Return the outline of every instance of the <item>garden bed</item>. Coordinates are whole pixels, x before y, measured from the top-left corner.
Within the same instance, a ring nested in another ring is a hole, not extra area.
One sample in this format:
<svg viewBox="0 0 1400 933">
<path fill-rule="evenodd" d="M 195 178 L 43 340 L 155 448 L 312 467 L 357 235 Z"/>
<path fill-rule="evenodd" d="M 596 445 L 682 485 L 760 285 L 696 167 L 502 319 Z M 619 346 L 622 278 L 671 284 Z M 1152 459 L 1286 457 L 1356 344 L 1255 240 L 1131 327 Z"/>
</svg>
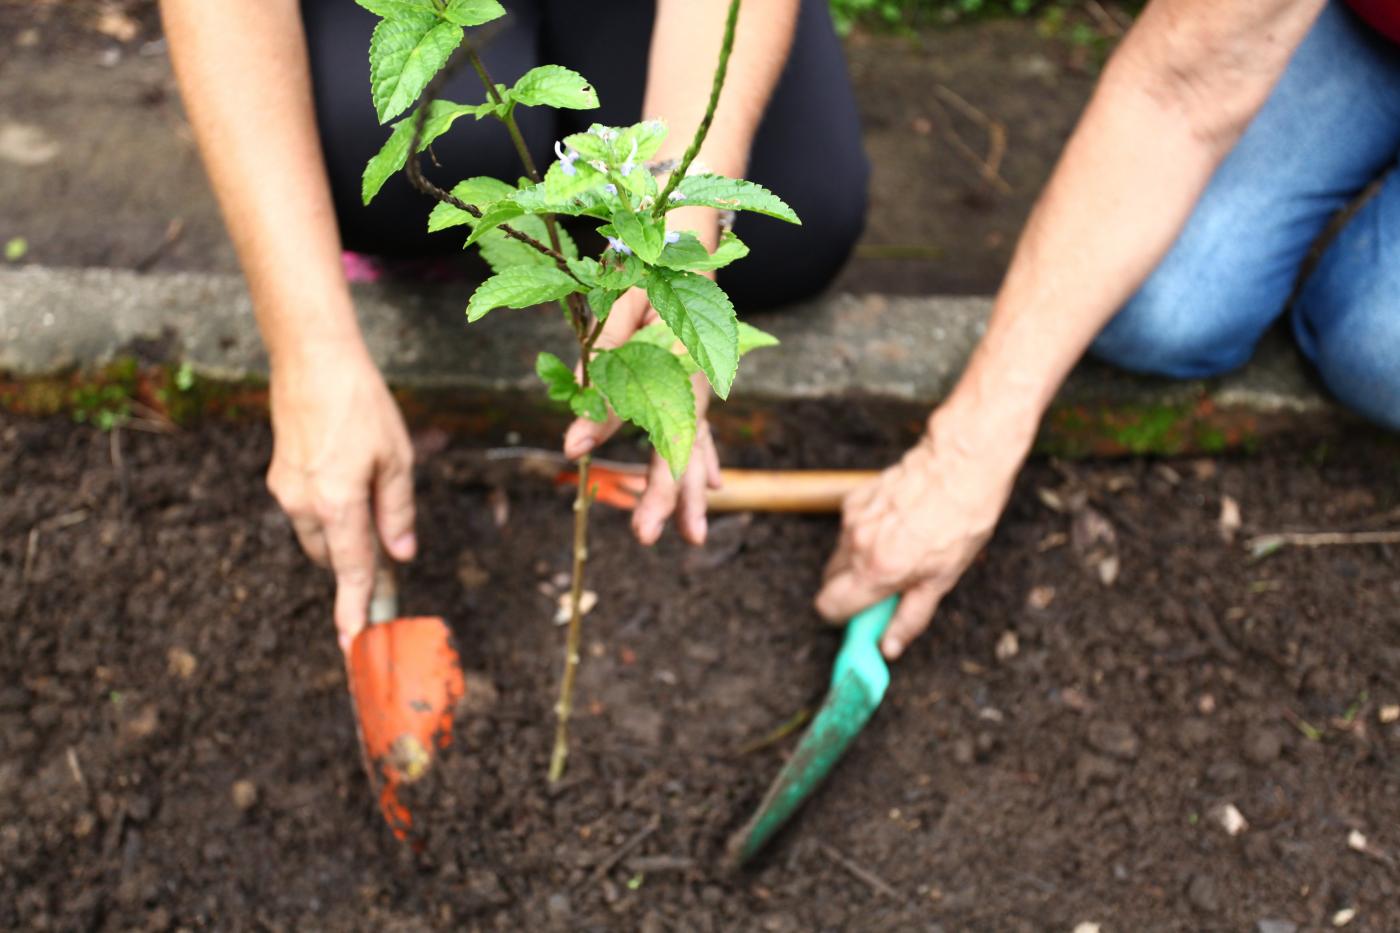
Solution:
<svg viewBox="0 0 1400 933">
<path fill-rule="evenodd" d="M 1393 929 L 1400 884 L 1400 724 L 1381 722 L 1400 699 L 1400 577 L 1395 547 L 1288 548 L 1256 562 L 1241 542 L 1255 531 L 1373 528 L 1400 504 L 1397 446 L 1367 436 L 1255 459 L 1032 465 L 993 544 L 946 603 L 933 632 L 898 663 L 885 705 L 826 787 L 754 870 L 728 877 L 714 867 L 725 836 L 747 817 L 793 740 L 743 750 L 819 700 L 838 638 L 808 608 L 837 525 L 830 518 L 717 517 L 708 549 L 692 553 L 670 538 L 649 552 L 628 541 L 624 515 L 600 511 L 590 585 L 600 596 L 587 624 L 571 773 L 557 794 L 544 788 L 561 633 L 551 622 L 568 553 L 568 495 L 439 435 L 419 472 L 421 558 L 403 576 L 407 611 L 443 613 L 453 624 L 480 701 L 461 721 L 423 853 L 396 844 L 381 824 L 363 777 L 330 621 L 331 582 L 306 564 L 261 482 L 270 444 L 263 426 L 210 424 L 165 436 L 122 430 L 118 471 L 109 435 L 65 421 L 0 417 L 0 923 L 5 928 L 640 929 L 644 930 L 987 929 L 1249 929 L 1269 918 L 1317 927 L 1354 908 L 1351 929 Z M 857 446 L 821 426 L 729 454 L 733 465 L 876 466 L 898 453 L 892 445 Z M 1073 545 L 1075 493 L 1115 529 L 1119 571 L 1112 587 Z M 1219 523 L 1224 495 L 1239 503 L 1244 528 L 1227 544 Z M 1250 825 L 1232 838 L 1214 817 L 1218 805 L 1233 804 Z"/>
</svg>

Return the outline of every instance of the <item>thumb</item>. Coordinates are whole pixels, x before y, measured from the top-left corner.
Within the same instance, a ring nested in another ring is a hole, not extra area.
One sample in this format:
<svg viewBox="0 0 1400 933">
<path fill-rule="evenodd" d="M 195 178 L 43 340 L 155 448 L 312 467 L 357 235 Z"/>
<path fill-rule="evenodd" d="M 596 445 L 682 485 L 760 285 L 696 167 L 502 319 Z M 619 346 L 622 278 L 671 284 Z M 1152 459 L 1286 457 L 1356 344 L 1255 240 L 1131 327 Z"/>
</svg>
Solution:
<svg viewBox="0 0 1400 933">
<path fill-rule="evenodd" d="M 912 641 L 928 627 L 945 590 L 936 580 L 927 580 L 905 591 L 885 634 L 881 641 L 881 651 L 888 660 L 892 661 L 898 658 Z"/>
</svg>

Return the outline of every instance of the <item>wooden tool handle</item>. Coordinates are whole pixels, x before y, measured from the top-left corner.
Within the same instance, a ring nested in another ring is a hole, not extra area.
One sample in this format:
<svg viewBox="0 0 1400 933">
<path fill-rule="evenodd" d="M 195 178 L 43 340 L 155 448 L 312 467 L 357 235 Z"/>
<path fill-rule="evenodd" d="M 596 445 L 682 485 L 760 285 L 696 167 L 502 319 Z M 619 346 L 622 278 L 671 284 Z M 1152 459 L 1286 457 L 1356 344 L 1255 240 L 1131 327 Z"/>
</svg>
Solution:
<svg viewBox="0 0 1400 933">
<path fill-rule="evenodd" d="M 843 499 L 854 489 L 879 475 L 878 471 L 837 471 L 815 470 L 779 471 L 726 469 L 722 471 L 723 488 L 708 493 L 708 506 L 711 511 L 755 511 L 801 513 L 822 513 L 839 512 Z"/>
</svg>

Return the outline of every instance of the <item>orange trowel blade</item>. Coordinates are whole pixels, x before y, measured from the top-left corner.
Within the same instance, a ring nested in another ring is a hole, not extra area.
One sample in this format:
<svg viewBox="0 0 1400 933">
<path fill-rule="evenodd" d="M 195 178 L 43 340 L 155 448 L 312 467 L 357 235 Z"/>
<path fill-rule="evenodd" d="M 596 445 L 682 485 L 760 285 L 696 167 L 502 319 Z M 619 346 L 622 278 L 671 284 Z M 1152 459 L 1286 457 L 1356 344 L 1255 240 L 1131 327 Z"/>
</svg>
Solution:
<svg viewBox="0 0 1400 933">
<path fill-rule="evenodd" d="M 427 771 L 438 751 L 449 745 L 454 714 L 466 691 L 459 655 L 452 645 L 450 631 L 442 619 L 434 617 L 416 617 L 369 625 L 354 638 L 348 660 L 349 686 L 355 707 L 361 741 L 371 779 L 377 785 L 380 808 L 396 837 L 406 839 L 413 825 L 412 816 L 398 798 L 399 788 L 419 780 Z"/>
<path fill-rule="evenodd" d="M 608 467 L 595 464 L 590 470 L 589 483 L 593 493 L 594 500 L 616 508 L 627 510 L 634 509 L 646 487 L 645 467 L 639 466 L 636 470 Z M 555 486 L 577 486 L 579 477 L 577 471 L 563 471 L 556 476 Z"/>
</svg>

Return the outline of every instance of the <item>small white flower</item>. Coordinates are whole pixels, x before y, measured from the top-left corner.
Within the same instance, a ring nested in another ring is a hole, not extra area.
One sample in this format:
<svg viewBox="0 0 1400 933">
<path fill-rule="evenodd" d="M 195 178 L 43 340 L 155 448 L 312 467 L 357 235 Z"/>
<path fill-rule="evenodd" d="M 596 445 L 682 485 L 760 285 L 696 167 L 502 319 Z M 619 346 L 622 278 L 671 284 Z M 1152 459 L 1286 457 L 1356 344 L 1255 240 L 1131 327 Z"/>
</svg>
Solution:
<svg viewBox="0 0 1400 933">
<path fill-rule="evenodd" d="M 632 255 L 632 250 L 619 238 L 611 236 L 606 237 L 611 249 L 621 255 Z"/>
<path fill-rule="evenodd" d="M 567 153 L 561 141 L 556 141 L 554 147 L 554 151 L 560 161 L 561 169 L 565 175 L 572 176 L 576 174 L 577 170 L 573 163 L 581 156 L 578 152 L 570 150 Z"/>
<path fill-rule="evenodd" d="M 635 136 L 632 140 L 630 153 L 627 159 L 622 165 L 620 170 L 624 177 L 630 175 L 635 168 L 635 159 L 638 151 L 639 150 Z"/>
<path fill-rule="evenodd" d="M 668 231 L 665 235 L 665 243 L 670 244 L 674 244 L 679 242 L 681 238 L 680 232 L 676 231 Z"/>
</svg>

